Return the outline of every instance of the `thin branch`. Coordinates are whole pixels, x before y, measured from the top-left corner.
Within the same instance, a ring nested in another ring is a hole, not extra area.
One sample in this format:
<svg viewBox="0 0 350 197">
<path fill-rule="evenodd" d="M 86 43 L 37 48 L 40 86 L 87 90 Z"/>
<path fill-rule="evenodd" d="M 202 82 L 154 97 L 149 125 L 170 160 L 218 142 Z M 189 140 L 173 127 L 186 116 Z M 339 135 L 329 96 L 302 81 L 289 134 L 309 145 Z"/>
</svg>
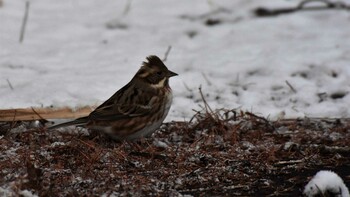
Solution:
<svg viewBox="0 0 350 197">
<path fill-rule="evenodd" d="M 261 117 L 250 112 L 245 112 L 246 115 L 250 116 L 263 121 L 267 124 L 271 124 L 270 123 L 266 118 L 262 117 Z"/>
<path fill-rule="evenodd" d="M 36 111 L 33 107 L 31 107 L 32 111 L 42 120 L 46 120 L 37 112 Z"/>
<path fill-rule="evenodd" d="M 200 94 L 205 106 L 206 112 L 209 112 L 214 113 L 214 112 L 209 105 L 204 97 L 204 95 L 203 95 L 201 86 L 200 85 L 199 90 Z"/>
<path fill-rule="evenodd" d="M 28 18 L 29 13 L 29 9 L 30 3 L 29 1 L 26 1 L 25 13 L 23 18 L 22 23 L 20 35 L 19 42 L 22 43 L 24 38 L 25 31 Z"/>
<path fill-rule="evenodd" d="M 166 51 L 163 59 L 164 63 L 166 61 L 172 47 L 171 44 L 169 47 L 168 45 L 167 51 Z"/>
<path fill-rule="evenodd" d="M 13 120 L 11 121 L 11 125 L 9 130 L 11 130 L 15 127 L 17 122 L 16 119 L 17 112 L 15 109 L 14 113 L 15 112 L 13 116 Z"/>
</svg>

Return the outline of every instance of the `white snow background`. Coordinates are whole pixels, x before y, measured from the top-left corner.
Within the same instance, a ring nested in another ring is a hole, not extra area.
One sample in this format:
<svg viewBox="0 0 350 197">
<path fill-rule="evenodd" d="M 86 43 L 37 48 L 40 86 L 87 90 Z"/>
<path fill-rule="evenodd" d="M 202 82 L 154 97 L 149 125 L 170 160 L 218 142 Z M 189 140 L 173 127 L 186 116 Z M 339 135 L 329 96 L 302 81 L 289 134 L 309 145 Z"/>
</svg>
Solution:
<svg viewBox="0 0 350 197">
<path fill-rule="evenodd" d="M 5 0 L 0 10 L 0 109 L 50 106 L 59 107 L 66 106 L 75 107 L 100 104 L 129 81 L 139 68 L 146 56 L 153 54 L 163 57 L 168 46 L 173 46 L 166 62 L 169 69 L 180 74 L 169 81 L 174 93 L 173 105 L 166 121 L 177 120 L 188 120 L 193 114 L 192 109 L 200 109 L 201 99 L 197 88 L 201 86 L 208 102 L 212 108 L 236 108 L 253 112 L 271 119 L 279 118 L 312 117 L 350 117 L 350 11 L 341 10 L 304 11 L 272 17 L 260 18 L 254 16 L 252 10 L 258 7 L 275 8 L 294 7 L 301 1 L 291 0 L 260 1 L 254 0 L 219 1 L 185 0 L 120 1 L 110 0 L 30 0 L 29 16 L 23 43 L 19 43 L 20 30 L 25 8 L 25 0 Z M 204 24 L 209 19 L 221 20 L 220 24 L 209 26 Z M 287 85 L 286 80 L 292 85 L 296 93 Z M 318 2 L 311 5 L 323 5 Z M 341 98 L 336 98 L 339 93 Z"/>
</svg>

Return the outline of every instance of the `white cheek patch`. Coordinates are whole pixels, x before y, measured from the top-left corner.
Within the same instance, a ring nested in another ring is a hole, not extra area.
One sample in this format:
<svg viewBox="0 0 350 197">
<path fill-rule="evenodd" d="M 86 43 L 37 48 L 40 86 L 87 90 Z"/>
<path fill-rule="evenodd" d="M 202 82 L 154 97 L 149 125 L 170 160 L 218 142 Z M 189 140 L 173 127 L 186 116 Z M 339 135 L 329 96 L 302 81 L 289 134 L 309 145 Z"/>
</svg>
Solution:
<svg viewBox="0 0 350 197">
<path fill-rule="evenodd" d="M 155 88 L 163 88 L 166 80 L 166 77 L 164 77 L 159 83 L 155 84 L 151 84 L 152 87 Z"/>
<path fill-rule="evenodd" d="M 148 72 L 145 72 L 139 75 L 141 78 L 145 78 L 150 74 Z"/>
</svg>

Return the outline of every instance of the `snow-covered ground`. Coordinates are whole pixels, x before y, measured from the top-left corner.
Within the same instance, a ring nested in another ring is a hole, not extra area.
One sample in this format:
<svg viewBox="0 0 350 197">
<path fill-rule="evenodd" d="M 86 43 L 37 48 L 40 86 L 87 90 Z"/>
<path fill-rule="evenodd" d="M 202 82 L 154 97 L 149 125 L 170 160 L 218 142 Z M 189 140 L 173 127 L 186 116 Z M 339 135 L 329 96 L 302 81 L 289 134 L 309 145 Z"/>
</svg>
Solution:
<svg viewBox="0 0 350 197">
<path fill-rule="evenodd" d="M 201 102 L 198 87 L 201 86 L 208 102 L 214 108 L 241 108 L 270 118 L 285 117 L 350 117 L 350 80 L 350 12 L 342 10 L 330 10 L 302 12 L 265 18 L 256 18 L 251 10 L 261 6 L 271 8 L 296 6 L 299 1 L 278 0 L 274 1 L 232 0 L 221 1 L 183 0 L 164 1 L 160 0 L 145 1 L 85 0 L 30 0 L 29 16 L 23 44 L 18 42 L 25 5 L 25 0 L 5 0 L 0 11 L 0 108 L 15 108 L 49 106 L 79 106 L 100 104 L 130 80 L 146 57 L 153 54 L 163 57 L 168 45 L 173 46 L 165 65 L 180 75 L 171 79 L 170 83 L 174 93 L 174 103 L 166 121 L 188 119 L 193 115 L 192 108 L 198 109 Z M 220 20 L 220 24 L 209 26 L 205 24 L 207 20 Z M 294 89 L 287 85 L 286 80 Z"/>
</svg>

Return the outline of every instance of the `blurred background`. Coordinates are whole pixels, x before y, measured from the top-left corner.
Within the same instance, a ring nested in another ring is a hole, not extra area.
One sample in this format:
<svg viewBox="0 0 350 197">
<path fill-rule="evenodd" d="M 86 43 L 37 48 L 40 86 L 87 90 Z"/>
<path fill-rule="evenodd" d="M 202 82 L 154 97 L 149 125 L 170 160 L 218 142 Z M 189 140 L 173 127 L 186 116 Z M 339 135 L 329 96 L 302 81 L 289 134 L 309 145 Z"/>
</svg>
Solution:
<svg viewBox="0 0 350 197">
<path fill-rule="evenodd" d="M 247 110 L 272 119 L 310 116 L 315 117 L 349 117 L 350 55 L 350 10 L 340 6 L 335 9 L 330 6 L 335 1 L 311 1 L 304 5 L 302 10 L 295 9 L 304 1 L 292 0 L 258 1 L 249 0 L 223 1 L 178 0 L 166 1 L 157 0 L 149 1 L 126 0 L 122 1 L 106 0 L 102 2 L 97 0 L 67 0 L 63 1 L 51 0 L 2 0 L 0 11 L 0 108 L 52 107 L 98 105 L 107 99 L 131 79 L 147 56 L 153 54 L 163 58 L 169 46 L 172 46 L 165 65 L 180 75 L 171 79 L 170 84 L 174 92 L 174 103 L 167 120 L 188 120 L 193 114 L 192 109 L 200 109 L 202 104 L 198 89 L 200 85 L 208 102 L 213 108 L 227 108 Z M 347 6 L 350 2 L 344 0 L 340 5 Z M 26 3 L 28 1 L 27 18 L 25 19 Z M 271 16 L 260 16 L 270 12 Z M 21 31 L 24 37 L 20 42 Z M 25 29 L 21 30 L 25 21 Z"/>
</svg>

